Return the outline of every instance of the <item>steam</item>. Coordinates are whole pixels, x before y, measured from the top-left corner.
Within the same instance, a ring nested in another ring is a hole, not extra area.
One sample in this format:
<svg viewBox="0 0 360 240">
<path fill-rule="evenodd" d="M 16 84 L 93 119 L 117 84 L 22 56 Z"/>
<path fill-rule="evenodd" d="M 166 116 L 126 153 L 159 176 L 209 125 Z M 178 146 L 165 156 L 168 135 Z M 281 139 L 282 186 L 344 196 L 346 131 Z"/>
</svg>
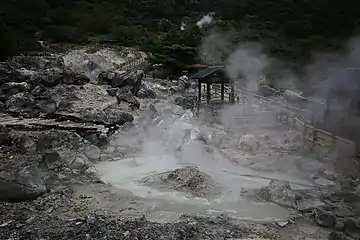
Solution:
<svg viewBox="0 0 360 240">
<path fill-rule="evenodd" d="M 311 86 L 310 92 L 312 97 L 321 99 L 325 102 L 328 97 L 327 106 L 330 114 L 327 117 L 326 121 L 329 128 L 335 128 L 339 124 L 349 124 L 350 119 L 353 119 L 352 128 L 354 131 L 360 127 L 358 122 L 354 117 L 359 107 L 356 102 L 360 100 L 356 91 L 359 87 L 360 69 L 357 68 L 360 67 L 360 37 L 357 36 L 350 39 L 345 45 L 345 51 L 343 52 L 318 53 L 314 54 L 311 63 L 305 68 L 307 82 L 307 86 Z M 335 90 L 339 93 L 335 95 L 333 90 Z"/>
<path fill-rule="evenodd" d="M 187 25 L 183 22 L 182 22 L 180 26 L 180 30 L 183 31 L 185 30 Z"/>
<path fill-rule="evenodd" d="M 204 39 L 199 49 L 199 51 L 200 59 L 205 63 L 210 65 L 223 64 L 226 60 L 228 56 L 232 53 L 232 45 L 230 41 L 227 37 L 225 34 L 225 36 L 221 34 L 214 32 L 212 32 L 209 36 Z"/>
<path fill-rule="evenodd" d="M 354 78 L 355 76 L 346 73 L 346 69 L 350 70 L 355 70 L 354 68 L 360 68 L 360 37 L 354 37 L 349 40 L 345 46 L 345 52 L 341 53 L 337 52 L 327 53 L 320 53 L 314 54 L 311 62 L 306 68 L 306 74 L 310 84 L 316 84 L 322 82 L 318 87 L 319 91 L 314 95 L 326 95 L 330 89 L 336 87 L 340 87 L 346 89 L 351 89 L 357 85 L 358 79 Z"/>
<path fill-rule="evenodd" d="M 298 108 L 305 109 L 311 112 L 318 121 L 325 121 L 330 132 L 334 127 L 341 129 L 337 126 L 346 122 L 357 129 L 360 122 L 354 118 L 354 114 L 359 114 L 360 110 L 360 106 L 356 101 L 360 102 L 360 98 L 359 94 L 355 93 L 353 89 L 360 89 L 360 37 L 353 37 L 346 43 L 344 52 L 319 53 L 314 54 L 312 60 L 303 70 L 304 74 L 300 75 L 294 73 L 284 62 L 270 57 L 265 53 L 264 48 L 260 43 L 252 42 L 241 42 L 236 46 L 232 43 L 230 34 L 223 34 L 213 31 L 204 39 L 199 49 L 199 56 L 203 62 L 212 65 L 224 65 L 229 78 L 236 81 L 236 85 L 245 87 L 252 91 L 257 91 L 259 87 L 259 81 L 270 73 L 274 79 L 273 86 L 278 89 L 290 89 L 284 93 L 290 92 L 305 92 L 305 97 L 297 97 L 296 100 L 292 99 L 288 104 Z M 325 119 L 325 105 L 326 99 L 331 99 L 328 109 L 334 115 Z M 343 93 L 336 96 L 331 96 L 332 89 L 343 89 Z M 308 113 L 305 117 L 311 117 Z M 227 116 L 221 118 L 227 118 Z"/>
<path fill-rule="evenodd" d="M 266 67 L 268 67 L 271 62 L 270 58 L 263 53 L 263 48 L 262 44 L 249 42 L 239 45 L 237 49 L 229 56 L 226 65 L 226 71 L 229 78 L 236 81 L 239 77 L 243 80 L 247 79 L 247 88 L 252 91 L 256 91 L 258 87 L 258 83 L 260 79 L 264 74 Z"/>
<path fill-rule="evenodd" d="M 259 80 L 265 73 L 266 68 L 270 65 L 272 60 L 265 54 L 263 46 L 259 43 L 251 42 L 241 43 L 235 49 L 232 43 L 230 35 L 213 32 L 204 39 L 199 50 L 199 55 L 203 62 L 212 65 L 224 65 L 229 78 L 238 82 L 236 83 L 241 85 L 246 78 L 246 87 L 256 91 L 257 89 Z"/>
<path fill-rule="evenodd" d="M 189 110 L 186 111 L 179 106 L 175 105 L 167 100 L 160 100 L 153 103 L 143 103 L 147 108 L 151 105 L 156 114 L 150 117 L 148 112 L 142 112 L 136 122 L 137 127 L 125 132 L 119 133 L 119 135 L 115 136 L 114 143 L 117 147 L 127 154 L 123 157 L 130 157 L 135 153 L 136 156 L 160 156 L 168 158 L 172 165 L 171 167 L 180 167 L 179 162 L 184 162 L 194 164 L 198 164 L 202 162 L 207 162 L 211 159 L 218 156 L 214 153 L 207 153 L 204 149 L 204 144 L 197 140 L 202 133 L 194 120 L 194 114 Z"/>
<path fill-rule="evenodd" d="M 204 16 L 195 24 L 200 28 L 204 27 L 203 26 L 211 24 L 213 20 L 212 14 L 208 14 Z"/>
</svg>

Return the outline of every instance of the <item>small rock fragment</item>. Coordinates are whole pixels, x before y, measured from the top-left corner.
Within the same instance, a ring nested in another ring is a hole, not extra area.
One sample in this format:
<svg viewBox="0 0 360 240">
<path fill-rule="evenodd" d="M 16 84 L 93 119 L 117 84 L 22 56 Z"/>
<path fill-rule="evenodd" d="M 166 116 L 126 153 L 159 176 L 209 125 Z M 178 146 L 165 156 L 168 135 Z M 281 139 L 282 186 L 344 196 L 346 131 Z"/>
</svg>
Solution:
<svg viewBox="0 0 360 240">
<path fill-rule="evenodd" d="M 123 236 L 126 237 L 130 235 L 130 233 L 131 232 L 127 231 L 125 232 L 124 232 Z"/>
<path fill-rule="evenodd" d="M 73 169 L 81 169 L 85 168 L 86 164 L 85 160 L 83 158 L 79 157 L 78 156 L 70 166 Z"/>
<path fill-rule="evenodd" d="M 257 141 L 253 135 L 246 134 L 248 135 L 243 135 L 240 139 L 239 143 L 241 150 L 249 153 L 253 153 L 259 149 L 260 145 L 258 141 Z"/>
<path fill-rule="evenodd" d="M 44 153 L 42 157 L 42 160 L 39 165 L 42 167 L 43 167 L 50 170 L 54 170 L 54 169 L 62 166 L 62 159 L 60 155 L 57 151 L 48 151 Z"/>
<path fill-rule="evenodd" d="M 87 148 L 85 152 L 86 158 L 87 156 L 90 161 L 98 161 L 100 160 L 100 156 L 101 152 L 99 148 L 95 146 L 91 146 Z"/>
<path fill-rule="evenodd" d="M 114 96 L 115 97 L 119 89 L 120 88 L 110 88 L 106 90 L 110 96 Z"/>
<path fill-rule="evenodd" d="M 281 227 L 284 227 L 289 224 L 289 221 L 283 221 L 281 222 L 277 222 L 276 224 Z"/>
</svg>

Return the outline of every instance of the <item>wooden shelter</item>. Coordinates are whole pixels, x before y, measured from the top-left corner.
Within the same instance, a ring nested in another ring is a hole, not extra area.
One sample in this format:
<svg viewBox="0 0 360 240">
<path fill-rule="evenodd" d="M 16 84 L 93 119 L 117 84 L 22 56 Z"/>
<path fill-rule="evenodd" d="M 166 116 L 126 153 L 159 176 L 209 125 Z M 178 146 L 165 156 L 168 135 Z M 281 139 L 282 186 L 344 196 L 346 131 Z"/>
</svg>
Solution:
<svg viewBox="0 0 360 240">
<path fill-rule="evenodd" d="M 232 104 L 235 103 L 235 90 L 234 81 L 233 81 L 226 76 L 225 71 L 225 67 L 223 66 L 210 66 L 212 67 L 208 67 L 192 76 L 191 77 L 192 80 L 196 80 L 198 83 L 198 107 L 200 107 L 201 103 L 201 98 L 202 90 L 201 88 L 202 84 L 206 84 L 206 101 L 207 105 L 209 105 L 212 98 L 211 93 L 211 88 L 213 84 L 219 84 L 221 85 L 220 94 L 220 98 L 222 103 L 225 103 L 225 85 L 229 86 L 231 90 L 229 98 L 229 102 Z"/>
<path fill-rule="evenodd" d="M 208 67 L 207 65 L 197 64 L 191 64 L 193 65 L 188 65 L 184 68 L 188 71 L 189 74 L 195 74 L 207 68 Z"/>
</svg>

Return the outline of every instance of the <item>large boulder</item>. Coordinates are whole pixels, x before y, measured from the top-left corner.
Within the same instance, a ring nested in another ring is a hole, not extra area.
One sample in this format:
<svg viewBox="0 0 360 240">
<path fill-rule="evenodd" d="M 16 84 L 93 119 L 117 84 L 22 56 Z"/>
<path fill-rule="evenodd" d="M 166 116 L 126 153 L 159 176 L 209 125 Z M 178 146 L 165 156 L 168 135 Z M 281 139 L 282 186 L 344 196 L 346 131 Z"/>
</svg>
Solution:
<svg viewBox="0 0 360 240">
<path fill-rule="evenodd" d="M 15 202 L 26 201 L 33 200 L 40 196 L 46 192 L 46 186 L 42 182 L 40 176 L 31 172 L 24 171 L 22 174 L 10 174 L 2 172 L 0 174 L 0 201 Z"/>
<path fill-rule="evenodd" d="M 138 108 L 140 107 L 140 103 L 136 97 L 129 91 L 126 91 L 126 89 L 118 91 L 117 90 L 116 96 L 118 103 L 125 102 L 126 102 Z"/>
<path fill-rule="evenodd" d="M 71 85 L 83 85 L 90 82 L 90 79 L 86 76 L 80 73 L 75 72 L 68 69 L 50 68 L 48 68 L 41 72 L 35 77 L 34 84 L 39 85 L 37 84 L 41 84 L 47 87 L 53 87 L 59 84 L 60 83 Z"/>
<path fill-rule="evenodd" d="M 197 97 L 193 95 L 186 95 L 182 96 L 177 96 L 175 99 L 175 103 L 180 106 L 184 108 L 185 109 L 191 109 L 195 106 L 197 101 Z"/>
<path fill-rule="evenodd" d="M 42 113 L 50 114 L 55 113 L 58 108 L 58 102 L 52 99 L 42 99 L 38 101 L 36 101 L 34 108 L 37 110 Z"/>
<path fill-rule="evenodd" d="M 69 70 L 71 69 L 66 69 L 63 74 L 61 81 L 62 83 L 72 85 L 82 85 L 86 84 L 90 82 L 90 78 L 83 74 L 76 72 Z"/>
<path fill-rule="evenodd" d="M 43 153 L 42 158 L 39 164 L 39 165 L 42 169 L 49 170 L 54 170 L 58 168 L 63 167 L 63 162 L 60 154 L 58 153 L 60 152 L 50 150 Z"/>
<path fill-rule="evenodd" d="M 50 69 L 46 69 L 38 74 L 35 79 L 34 82 L 35 85 L 41 84 L 47 87 L 53 87 L 60 83 L 61 80 L 63 76 L 63 70 L 56 68 L 48 68 Z"/>
<path fill-rule="evenodd" d="M 18 93 L 22 92 L 26 92 L 30 90 L 30 86 L 28 83 L 24 82 L 5 82 L 1 87 L 1 98 L 2 100 L 6 100 L 11 96 Z"/>
<path fill-rule="evenodd" d="M 174 93 L 178 92 L 179 93 L 185 93 L 186 89 L 187 89 L 192 86 L 191 85 L 191 84 L 188 77 L 187 76 L 183 76 L 179 78 L 177 82 L 177 86 L 173 87 L 170 88 L 170 91 Z"/>
<path fill-rule="evenodd" d="M 128 113 L 122 111 L 117 109 L 108 108 L 104 109 L 96 109 L 90 108 L 92 109 L 87 109 L 83 114 L 82 118 L 86 121 L 93 122 L 95 122 L 107 125 L 122 125 L 127 122 L 131 122 L 134 120 L 133 116 Z"/>
<path fill-rule="evenodd" d="M 25 68 L 18 69 L 14 69 L 8 68 L 7 70 L 5 69 L 0 69 L 0 75 L 1 73 L 0 79 L 1 77 L 1 83 L 12 82 L 26 82 L 24 81 L 32 82 L 32 80 L 36 77 L 37 73 L 36 71 L 24 69 Z"/>
<path fill-rule="evenodd" d="M 111 85 L 111 80 L 115 77 L 116 73 L 114 72 L 106 71 L 102 71 L 104 72 L 100 72 L 98 76 L 98 82 L 96 82 L 100 85 Z"/>
<path fill-rule="evenodd" d="M 152 99 L 156 98 L 156 94 L 155 91 L 150 88 L 151 87 L 146 84 L 147 83 L 142 82 L 140 86 L 139 90 L 136 94 L 137 97 L 142 98 L 154 98 Z"/>
<path fill-rule="evenodd" d="M 317 224 L 323 227 L 327 227 L 330 228 L 335 226 L 337 217 L 336 216 L 333 212 L 329 211 L 325 211 L 320 209 L 317 209 L 314 211 L 315 215 L 315 220 Z"/>
<path fill-rule="evenodd" d="M 258 141 L 256 140 L 254 136 L 250 134 L 245 134 L 247 135 L 244 135 L 240 138 L 239 145 L 242 151 L 244 151 L 248 153 L 253 153 L 257 151 L 260 147 L 260 145 Z"/>
<path fill-rule="evenodd" d="M 343 229 L 346 234 L 354 238 L 355 239 L 360 239 L 360 219 L 358 218 L 349 218 L 345 220 L 344 223 Z"/>
<path fill-rule="evenodd" d="M 32 110 L 34 105 L 34 99 L 32 95 L 28 93 L 18 93 L 9 97 L 7 101 L 5 103 L 5 107 L 8 111 L 13 112 L 19 112 Z"/>
<path fill-rule="evenodd" d="M 136 96 L 138 92 L 140 89 L 142 82 L 142 81 L 144 77 L 145 76 L 143 71 L 142 70 L 138 70 L 134 73 L 133 80 L 134 78 L 133 85 L 132 93 Z"/>
<path fill-rule="evenodd" d="M 118 87 L 120 88 L 126 85 L 129 85 L 130 82 L 128 81 L 129 75 L 124 71 L 102 71 L 98 76 L 98 84 L 103 85 L 110 85 L 114 87 Z"/>
<path fill-rule="evenodd" d="M 144 75 L 143 71 L 139 70 L 136 71 L 127 73 L 126 71 L 105 71 L 100 73 L 98 77 L 98 84 L 103 85 L 110 85 L 117 88 L 122 88 L 126 86 L 131 86 L 131 92 L 135 95 L 136 95 L 140 88 Z"/>
<path fill-rule="evenodd" d="M 2 84 L 6 82 L 7 82 L 9 74 L 10 73 L 12 69 L 7 62 L 0 62 L 0 84 Z"/>
<path fill-rule="evenodd" d="M 268 186 L 262 188 L 254 191 L 247 194 L 247 196 L 252 197 L 254 197 L 260 200 L 271 202 L 272 202 L 281 206 L 295 208 L 296 206 L 296 202 L 295 195 L 292 190 L 290 185 L 289 182 L 277 180 L 271 180 Z"/>
<path fill-rule="evenodd" d="M 18 56 L 15 56 L 11 58 L 9 62 L 10 66 L 17 69 L 24 68 L 28 69 L 29 70 L 42 70 L 50 68 L 56 68 L 63 69 L 65 65 L 63 60 L 62 57 L 58 56 L 27 56 L 22 55 Z"/>
<path fill-rule="evenodd" d="M 267 187 L 269 191 L 271 201 L 280 205 L 295 208 L 296 204 L 295 197 L 295 195 L 291 188 L 290 183 L 286 181 L 274 180 L 272 180 Z"/>
<path fill-rule="evenodd" d="M 8 83 L 4 83 L 1 87 L 2 92 L 5 92 L 16 89 L 19 92 L 25 91 L 29 91 L 30 89 L 30 87 L 28 83 L 24 82 L 6 82 Z"/>
</svg>

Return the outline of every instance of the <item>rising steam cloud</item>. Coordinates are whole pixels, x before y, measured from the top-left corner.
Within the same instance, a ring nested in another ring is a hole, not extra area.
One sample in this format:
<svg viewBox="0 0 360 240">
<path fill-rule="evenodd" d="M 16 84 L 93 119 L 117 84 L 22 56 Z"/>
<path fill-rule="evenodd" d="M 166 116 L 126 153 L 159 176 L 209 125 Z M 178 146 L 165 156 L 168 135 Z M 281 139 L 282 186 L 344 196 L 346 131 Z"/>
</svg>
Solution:
<svg viewBox="0 0 360 240">
<path fill-rule="evenodd" d="M 322 99 L 326 102 L 329 113 L 326 117 L 326 125 L 327 129 L 339 129 L 339 126 L 345 127 L 349 129 L 349 133 L 351 132 L 356 135 L 356 138 L 360 138 L 359 134 L 355 131 L 360 128 L 360 123 L 355 115 L 357 115 L 359 111 L 359 101 L 360 99 L 358 90 L 360 86 L 359 82 L 360 76 L 360 37 L 352 37 L 346 44 L 343 52 L 319 53 L 314 54 L 313 58 L 310 64 L 305 68 L 307 84 L 310 88 L 309 91 L 312 97 Z M 334 88 L 339 93 L 334 96 Z M 345 131 L 346 130 L 341 130 L 340 134 Z M 328 102 L 325 101 L 328 97 Z"/>
<path fill-rule="evenodd" d="M 350 124 L 353 128 L 360 129 L 360 122 L 353 117 L 360 112 L 360 91 L 355 92 L 354 89 L 360 89 L 360 37 L 353 37 L 345 45 L 345 52 L 325 53 L 318 53 L 314 54 L 312 60 L 307 66 L 303 68 L 303 75 L 297 75 L 280 60 L 271 58 L 265 54 L 264 48 L 260 43 L 248 42 L 239 43 L 236 47 L 231 43 L 229 35 L 216 32 L 211 32 L 203 41 L 199 49 L 199 55 L 203 62 L 212 65 L 224 65 L 229 78 L 234 80 L 238 79 L 237 84 L 240 84 L 254 91 L 258 89 L 258 83 L 260 78 L 270 72 L 274 75 L 275 79 L 274 86 L 277 88 L 299 90 L 304 91 L 306 96 L 317 102 L 301 103 L 301 108 L 309 110 L 320 121 L 327 121 L 328 125 L 328 130 L 338 128 L 338 125 Z M 341 96 L 332 96 L 332 102 L 328 110 L 333 112 L 333 117 L 329 117 L 325 120 L 325 110 L 324 103 L 332 89 L 342 89 L 346 92 Z"/>
<path fill-rule="evenodd" d="M 270 63 L 270 58 L 266 56 L 263 52 L 263 46 L 258 43 L 252 43 L 250 42 L 239 45 L 235 51 L 228 57 L 226 64 L 226 71 L 230 79 L 236 80 L 241 77 L 242 81 L 246 79 L 247 88 L 253 91 L 257 91 L 258 83 L 259 79 L 263 76 L 266 68 Z"/>
<path fill-rule="evenodd" d="M 204 16 L 195 24 L 200 28 L 204 27 L 203 26 L 211 24 L 212 20 L 213 22 L 213 18 L 212 14 L 208 14 Z"/>
<path fill-rule="evenodd" d="M 327 53 L 316 53 L 313 57 L 311 62 L 306 68 L 306 74 L 308 81 L 309 85 L 317 85 L 317 83 L 321 82 L 318 88 L 318 91 L 313 94 L 318 95 L 326 95 L 328 91 L 332 88 L 339 87 L 347 89 L 351 89 L 357 86 L 358 78 L 357 80 L 356 76 L 347 74 L 344 70 L 349 69 L 360 68 L 360 37 L 353 37 L 346 43 L 345 48 L 345 52 L 341 53 L 337 52 Z"/>
<path fill-rule="evenodd" d="M 232 45 L 230 41 L 228 40 L 226 34 L 225 36 L 221 34 L 214 32 L 211 33 L 211 34 L 204 39 L 199 49 L 199 54 L 202 61 L 207 64 L 211 65 L 224 64 L 225 61 L 229 54 L 231 54 L 232 50 Z"/>
<path fill-rule="evenodd" d="M 266 69 L 272 61 L 263 51 L 263 46 L 259 43 L 249 42 L 240 44 L 235 49 L 230 40 L 230 36 L 214 32 L 213 32 L 206 38 L 205 38 L 199 50 L 200 57 L 204 63 L 212 65 L 225 65 L 226 71 L 230 79 L 237 80 L 239 77 L 242 81 L 246 80 L 248 87 L 256 92 L 258 80 L 264 75 L 265 68 Z"/>
<path fill-rule="evenodd" d="M 180 26 L 180 30 L 183 31 L 185 30 L 187 25 L 183 22 L 182 22 Z"/>
</svg>

